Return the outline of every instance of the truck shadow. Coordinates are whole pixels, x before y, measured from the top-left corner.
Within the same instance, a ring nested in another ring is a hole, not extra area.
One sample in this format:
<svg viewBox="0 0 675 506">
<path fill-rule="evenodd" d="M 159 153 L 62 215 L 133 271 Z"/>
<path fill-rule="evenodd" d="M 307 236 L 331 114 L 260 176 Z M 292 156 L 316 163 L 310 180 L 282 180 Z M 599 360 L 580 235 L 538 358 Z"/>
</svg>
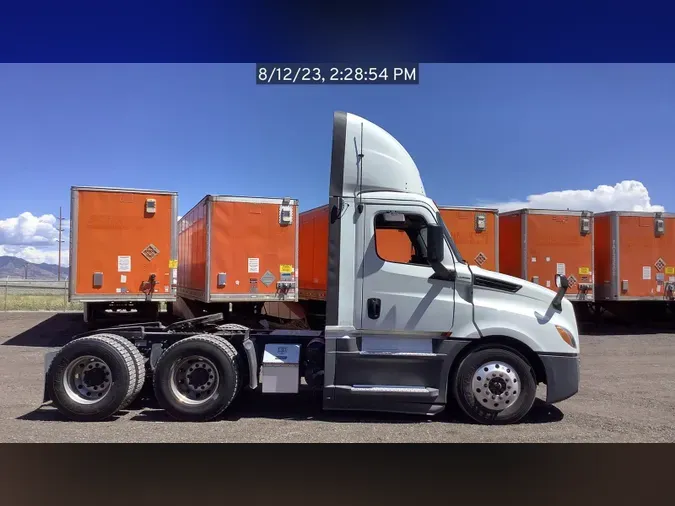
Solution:
<svg viewBox="0 0 675 506">
<path fill-rule="evenodd" d="M 302 393 L 287 397 L 278 396 L 268 397 L 256 392 L 250 392 L 243 395 L 235 401 L 225 414 L 212 422 L 234 422 L 250 418 L 261 418 L 292 421 L 322 421 L 334 423 L 371 423 L 404 424 L 437 422 L 463 424 L 474 424 L 461 411 L 453 406 L 436 416 L 420 416 L 391 413 L 331 411 L 322 411 L 321 400 L 311 393 Z M 182 423 L 176 421 L 160 408 L 154 399 L 137 399 L 127 410 L 118 412 L 110 421 L 114 421 L 131 414 L 129 421 L 157 423 Z M 542 424 L 560 422 L 564 417 L 563 412 L 555 406 L 547 404 L 541 399 L 537 399 L 530 413 L 521 423 L 528 424 Z M 69 422 L 55 408 L 46 405 L 17 418 L 18 420 L 52 422 Z"/>
<path fill-rule="evenodd" d="M 459 424 L 470 424 L 474 423 L 453 407 L 434 417 L 408 415 L 391 413 L 322 411 L 320 401 L 310 395 L 298 395 L 294 399 L 250 398 L 263 396 L 256 394 L 250 394 L 238 399 L 225 414 L 210 423 L 227 422 L 235 422 L 250 418 L 260 418 L 293 421 L 320 421 L 334 423 L 373 423 L 396 424 L 448 423 Z M 131 414 L 130 421 L 156 423 L 181 423 L 173 419 L 153 402 L 144 401 L 140 403 L 138 401 L 127 409 L 118 413 L 110 421 L 118 420 Z M 526 424 L 542 424 L 560 422 L 565 417 L 560 409 L 537 399 L 530 413 L 521 423 Z M 47 405 L 16 418 L 19 420 L 49 422 L 69 422 L 55 409 Z"/>
<path fill-rule="evenodd" d="M 77 422 L 72 422 L 58 412 L 55 408 L 48 404 L 47 404 L 23 415 L 17 417 L 15 420 L 45 422 L 66 422 L 75 423 Z M 103 422 L 88 422 L 91 423 L 98 423 L 113 422 L 118 420 L 130 412 L 125 410 L 117 413 L 111 418 Z"/>
<path fill-rule="evenodd" d="M 57 313 L 41 321 L 32 327 L 16 335 L 3 343 L 3 346 L 46 347 L 58 347 L 62 346 L 71 340 L 73 336 L 86 331 L 87 327 L 83 320 L 82 313 Z"/>
<path fill-rule="evenodd" d="M 99 320 L 96 324 L 88 324 L 84 322 L 82 313 L 58 313 L 48 317 L 35 325 L 2 343 L 3 346 L 44 347 L 60 347 L 66 344 L 78 334 L 99 328 L 105 328 L 111 325 L 142 322 L 146 320 L 133 317 L 119 317 Z M 165 313 L 161 313 L 159 320 L 166 324 L 174 320 Z"/>
<path fill-rule="evenodd" d="M 581 337 L 586 336 L 603 336 L 648 335 L 668 333 L 675 333 L 675 322 L 651 322 L 647 323 L 643 322 L 612 320 L 608 320 L 600 323 L 588 322 L 579 322 L 578 326 Z"/>
</svg>

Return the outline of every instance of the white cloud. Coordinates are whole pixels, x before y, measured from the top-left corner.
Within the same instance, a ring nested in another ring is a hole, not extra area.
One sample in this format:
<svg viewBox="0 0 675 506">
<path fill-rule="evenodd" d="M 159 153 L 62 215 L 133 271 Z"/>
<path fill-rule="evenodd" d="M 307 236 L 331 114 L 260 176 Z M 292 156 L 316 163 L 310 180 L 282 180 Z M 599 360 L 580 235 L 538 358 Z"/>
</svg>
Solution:
<svg viewBox="0 0 675 506">
<path fill-rule="evenodd" d="M 574 210 L 586 210 L 594 212 L 615 211 L 635 211 L 664 212 L 665 208 L 659 205 L 653 205 L 647 189 L 641 181 L 625 180 L 613 186 L 601 185 L 592 190 L 570 190 L 554 191 L 541 194 L 530 195 L 523 201 L 515 201 L 492 203 L 481 203 L 482 206 L 497 208 L 501 211 L 507 211 L 525 208 L 533 208 L 559 210 L 569 209 Z"/>
<path fill-rule="evenodd" d="M 29 212 L 24 212 L 18 216 L 0 220 L 0 256 L 15 256 L 32 262 L 58 264 L 58 218 L 51 214 L 36 216 Z M 62 265 L 68 265 L 68 246 L 69 220 L 63 220 L 62 249 Z"/>
<path fill-rule="evenodd" d="M 0 220 L 0 245 L 46 245 L 58 243 L 58 218 L 51 214 L 36 216 L 29 212 L 25 212 L 16 217 Z M 68 222 L 64 220 L 64 229 L 68 227 Z"/>
</svg>

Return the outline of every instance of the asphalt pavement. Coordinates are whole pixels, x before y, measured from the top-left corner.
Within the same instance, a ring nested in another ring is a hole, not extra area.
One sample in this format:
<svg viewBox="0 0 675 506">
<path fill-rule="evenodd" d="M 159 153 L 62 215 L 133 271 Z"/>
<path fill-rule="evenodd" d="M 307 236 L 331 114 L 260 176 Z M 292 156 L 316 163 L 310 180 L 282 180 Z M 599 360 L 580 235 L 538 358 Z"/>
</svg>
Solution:
<svg viewBox="0 0 675 506">
<path fill-rule="evenodd" d="M 632 328 L 628 334 L 621 329 L 582 335 L 581 390 L 576 396 L 553 406 L 538 401 L 527 419 L 520 425 L 489 427 L 467 423 L 455 410 L 433 417 L 417 417 L 388 414 L 323 412 L 318 401 L 310 396 L 268 397 L 253 393 L 241 396 L 220 420 L 203 423 L 179 423 L 170 419 L 150 402 L 140 402 L 113 421 L 86 424 L 66 421 L 52 407 L 41 407 L 44 353 L 67 341 L 70 336 L 82 331 L 81 313 L 0 313 L 0 441 L 5 442 L 675 442 L 675 334 Z"/>
</svg>

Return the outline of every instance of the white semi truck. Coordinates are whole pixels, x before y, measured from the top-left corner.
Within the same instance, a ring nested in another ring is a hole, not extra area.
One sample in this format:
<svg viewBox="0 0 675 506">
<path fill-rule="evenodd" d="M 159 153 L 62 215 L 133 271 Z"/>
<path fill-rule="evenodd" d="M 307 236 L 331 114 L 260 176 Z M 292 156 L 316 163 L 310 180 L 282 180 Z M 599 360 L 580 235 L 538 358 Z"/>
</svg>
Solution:
<svg viewBox="0 0 675 506">
<path fill-rule="evenodd" d="M 255 330 L 224 320 L 221 313 L 165 325 L 159 322 L 117 326 L 82 334 L 46 357 L 44 402 L 50 402 L 70 420 L 87 421 L 106 419 L 130 404 L 148 381 L 160 406 L 176 419 L 195 421 L 211 420 L 225 411 L 242 388 L 261 389 L 264 394 L 293 394 L 304 388 L 321 390 L 324 410 L 368 410 L 431 415 L 441 412 L 447 405 L 456 404 L 473 420 L 485 424 L 517 423 L 532 409 L 538 383 L 546 384 L 546 402 L 556 403 L 578 392 L 580 343 L 573 304 L 564 297 L 568 285 L 565 276 L 557 277 L 558 293 L 524 280 L 467 265 L 456 247 L 435 203 L 426 195 L 417 166 L 402 145 L 382 128 L 352 113 L 334 113 L 329 202 L 330 214 L 325 328 L 319 331 L 289 330 Z M 410 263 L 385 262 L 377 253 L 375 231 L 388 227 L 406 232 L 414 250 Z"/>
</svg>

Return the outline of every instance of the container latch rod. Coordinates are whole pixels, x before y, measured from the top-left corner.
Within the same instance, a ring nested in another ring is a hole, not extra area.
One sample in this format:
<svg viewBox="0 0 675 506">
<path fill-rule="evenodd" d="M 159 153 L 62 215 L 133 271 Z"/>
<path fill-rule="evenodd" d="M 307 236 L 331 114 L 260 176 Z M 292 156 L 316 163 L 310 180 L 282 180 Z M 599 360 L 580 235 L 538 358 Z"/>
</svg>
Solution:
<svg viewBox="0 0 675 506">
<path fill-rule="evenodd" d="M 152 297 L 156 283 L 156 275 L 152 273 L 149 277 L 148 281 L 143 282 L 141 287 L 141 291 L 146 294 L 146 301 L 151 301 Z"/>
</svg>

